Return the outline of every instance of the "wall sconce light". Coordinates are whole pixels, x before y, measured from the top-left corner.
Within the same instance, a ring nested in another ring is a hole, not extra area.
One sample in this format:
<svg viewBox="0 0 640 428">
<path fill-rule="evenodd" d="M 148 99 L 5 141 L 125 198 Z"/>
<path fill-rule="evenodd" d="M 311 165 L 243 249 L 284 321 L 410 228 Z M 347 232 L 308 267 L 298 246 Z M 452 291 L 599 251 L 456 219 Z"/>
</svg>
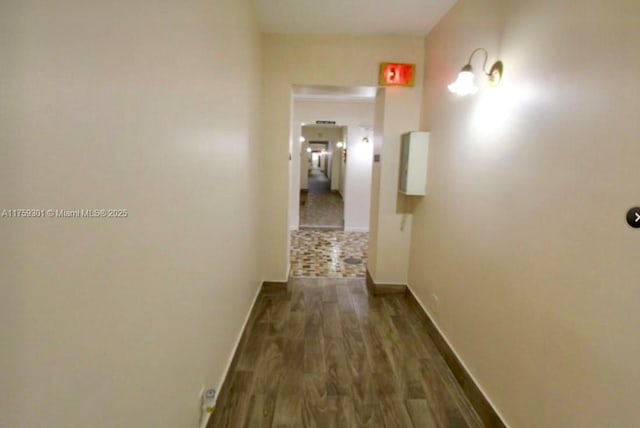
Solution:
<svg viewBox="0 0 640 428">
<path fill-rule="evenodd" d="M 484 53 L 484 60 L 482 68 L 482 72 L 486 75 L 490 86 L 495 87 L 500 83 L 503 71 L 503 63 L 500 61 L 495 61 L 488 73 L 486 70 L 488 55 L 487 51 L 483 48 L 476 48 L 471 54 L 467 63 L 462 69 L 455 82 L 451 83 L 448 88 L 451 92 L 461 96 L 464 96 L 470 94 L 474 94 L 478 91 L 478 87 L 475 85 L 474 80 L 475 76 L 471 64 L 472 59 L 475 54 L 480 51 Z"/>
<path fill-rule="evenodd" d="M 312 151 L 312 148 L 310 147 L 309 147 L 305 150 L 309 153 L 313 152 Z"/>
<path fill-rule="evenodd" d="M 339 141 L 336 143 L 336 147 L 338 148 L 342 148 L 344 146 L 343 142 Z"/>
<path fill-rule="evenodd" d="M 304 136 L 300 136 L 299 140 L 301 144 L 302 143 L 305 141 L 305 137 Z"/>
</svg>

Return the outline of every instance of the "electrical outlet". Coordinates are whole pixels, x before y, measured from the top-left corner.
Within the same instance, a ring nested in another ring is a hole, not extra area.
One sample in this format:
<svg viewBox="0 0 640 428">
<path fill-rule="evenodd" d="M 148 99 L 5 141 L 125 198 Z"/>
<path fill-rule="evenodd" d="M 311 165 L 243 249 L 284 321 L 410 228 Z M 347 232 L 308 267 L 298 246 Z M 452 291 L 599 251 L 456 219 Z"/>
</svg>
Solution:
<svg viewBox="0 0 640 428">
<path fill-rule="evenodd" d="M 205 428 L 209 419 L 211 415 L 215 410 L 215 406 L 216 390 L 212 388 L 208 389 L 203 385 L 199 394 L 200 398 L 200 403 L 201 407 L 200 414 L 200 428 Z"/>
</svg>

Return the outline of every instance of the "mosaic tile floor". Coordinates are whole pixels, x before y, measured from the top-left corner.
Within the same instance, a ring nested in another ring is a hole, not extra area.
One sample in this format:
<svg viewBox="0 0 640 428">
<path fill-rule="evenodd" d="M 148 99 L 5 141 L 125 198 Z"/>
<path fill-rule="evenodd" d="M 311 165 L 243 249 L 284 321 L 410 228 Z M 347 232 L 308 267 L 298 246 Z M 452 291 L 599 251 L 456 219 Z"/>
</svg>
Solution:
<svg viewBox="0 0 640 428">
<path fill-rule="evenodd" d="M 291 241 L 291 277 L 329 277 L 333 278 L 350 277 L 364 277 L 366 272 L 368 241 L 368 233 L 352 232 L 347 232 L 336 230 L 301 230 L 292 232 Z M 361 260 L 360 264 L 350 264 L 344 261 L 351 258 Z"/>
<path fill-rule="evenodd" d="M 329 180 L 325 174 L 317 168 L 313 168 L 310 172 L 308 187 L 308 192 L 301 194 L 300 201 L 300 227 L 317 227 L 337 229 L 342 229 L 344 225 L 344 205 L 342 197 L 336 192 L 330 191 L 330 184 Z"/>
</svg>

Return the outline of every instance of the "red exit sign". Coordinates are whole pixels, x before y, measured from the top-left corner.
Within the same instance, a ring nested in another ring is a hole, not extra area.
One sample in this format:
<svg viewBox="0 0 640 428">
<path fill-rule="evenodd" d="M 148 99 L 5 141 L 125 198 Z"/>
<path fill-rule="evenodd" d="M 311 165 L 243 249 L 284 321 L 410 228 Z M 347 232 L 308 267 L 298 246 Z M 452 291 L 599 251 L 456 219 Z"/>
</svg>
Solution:
<svg viewBox="0 0 640 428">
<path fill-rule="evenodd" d="M 415 64 L 387 63 L 381 63 L 380 67 L 379 84 L 383 86 L 414 86 L 415 70 Z"/>
</svg>

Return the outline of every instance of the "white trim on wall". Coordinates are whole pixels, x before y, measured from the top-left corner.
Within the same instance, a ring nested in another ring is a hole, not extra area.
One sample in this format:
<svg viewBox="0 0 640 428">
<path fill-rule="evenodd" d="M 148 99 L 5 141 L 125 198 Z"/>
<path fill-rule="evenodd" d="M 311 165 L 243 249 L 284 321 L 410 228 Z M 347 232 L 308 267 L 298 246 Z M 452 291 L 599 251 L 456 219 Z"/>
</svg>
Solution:
<svg viewBox="0 0 640 428">
<path fill-rule="evenodd" d="M 351 227 L 345 226 L 345 229 L 344 227 L 345 232 L 369 232 L 369 228 L 367 227 Z"/>
</svg>

